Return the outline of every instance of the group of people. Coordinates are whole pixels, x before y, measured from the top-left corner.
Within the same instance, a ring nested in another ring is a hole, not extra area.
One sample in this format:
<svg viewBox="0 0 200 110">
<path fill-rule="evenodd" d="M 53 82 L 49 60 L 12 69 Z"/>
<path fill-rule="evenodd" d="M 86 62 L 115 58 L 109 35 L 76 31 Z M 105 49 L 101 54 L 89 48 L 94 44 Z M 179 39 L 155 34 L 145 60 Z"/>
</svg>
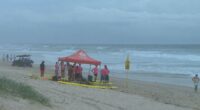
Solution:
<svg viewBox="0 0 200 110">
<path fill-rule="evenodd" d="M 61 61 L 60 62 L 56 62 L 55 65 L 55 74 L 54 79 L 57 80 L 61 80 L 61 79 L 66 77 L 67 75 L 68 77 L 68 81 L 81 81 L 83 77 L 82 76 L 83 69 L 81 65 L 82 64 L 78 64 L 74 63 L 72 66 L 69 62 L 64 63 L 66 62 Z M 108 68 L 107 69 L 107 65 L 104 65 L 104 66 L 103 70 L 102 68 L 100 72 L 101 74 L 100 81 L 104 82 L 108 82 L 109 80 L 109 74 L 110 72 Z M 94 76 L 94 81 L 96 81 L 98 76 L 99 70 L 97 64 L 92 70 L 92 72 Z M 40 74 L 41 72 L 40 76 L 43 77 L 44 77 L 45 67 L 45 61 L 42 61 L 40 65 Z"/>
<path fill-rule="evenodd" d="M 78 64 L 74 63 L 72 66 L 69 62 L 64 63 L 63 61 L 60 61 L 60 63 L 58 62 L 56 62 L 55 67 L 55 75 L 57 79 L 57 80 L 61 80 L 61 78 L 65 78 L 66 74 L 68 77 L 68 81 L 82 81 L 83 77 L 82 75 L 83 69 L 81 65 L 82 64 Z M 107 65 L 104 65 L 104 68 L 100 71 L 101 73 L 101 81 L 108 82 L 109 80 L 109 74 L 110 72 L 108 68 L 107 69 Z M 94 77 L 94 81 L 98 80 L 97 79 L 97 77 L 99 72 L 97 64 L 92 70 Z"/>
<path fill-rule="evenodd" d="M 55 74 L 58 78 L 59 81 L 60 79 L 66 77 L 64 76 L 68 75 L 68 81 L 82 81 L 83 77 L 82 75 L 83 69 L 81 65 L 82 64 L 78 64 L 74 63 L 72 66 L 68 61 L 65 65 L 64 62 L 61 61 L 60 64 L 60 66 L 58 62 L 56 62 L 55 67 Z M 101 73 L 101 81 L 103 81 L 108 82 L 109 80 L 109 75 L 110 71 L 108 69 L 106 64 L 103 69 L 100 71 Z M 96 65 L 92 70 L 94 77 L 94 81 L 98 80 L 97 79 L 98 73 L 99 73 L 98 66 Z M 59 70 L 60 67 L 60 72 Z"/>
<path fill-rule="evenodd" d="M 16 56 L 13 54 L 8 55 L 10 54 L 3 54 L 2 57 L 3 62 L 7 61 L 5 62 L 11 62 L 15 60 Z"/>
<path fill-rule="evenodd" d="M 100 72 L 101 74 L 100 81 L 103 82 L 109 82 L 109 74 L 110 72 L 108 68 L 107 69 L 107 65 L 104 65 L 104 66 L 103 70 L 102 68 Z M 98 71 L 98 66 L 96 65 L 92 70 L 94 77 L 94 81 L 96 82 L 98 76 L 99 70 Z"/>
<path fill-rule="evenodd" d="M 68 76 L 68 80 L 71 81 L 78 80 L 76 81 L 81 81 L 82 79 L 82 73 L 83 69 L 81 65 L 82 64 L 78 64 L 78 66 L 75 62 L 72 66 L 69 62 L 65 63 L 62 61 L 59 62 L 61 63 L 57 62 L 56 61 L 55 68 L 55 78 L 56 76 L 57 80 L 61 80 L 61 78 L 65 78 L 67 74 Z"/>
<path fill-rule="evenodd" d="M 82 75 L 83 67 L 82 69 L 81 64 L 76 65 L 76 64 L 75 62 L 72 66 L 69 62 L 65 63 L 61 61 L 60 63 L 58 62 L 56 62 L 55 67 L 55 76 L 57 80 L 61 80 L 59 79 L 66 77 L 64 76 L 68 75 L 68 81 L 81 81 L 82 79 Z M 101 76 L 100 81 L 103 82 L 108 82 L 109 80 L 109 74 L 110 72 L 108 68 L 107 69 L 107 65 L 104 65 L 104 68 L 100 70 Z M 194 84 L 194 89 L 196 93 L 198 89 L 198 84 L 200 80 L 200 77 L 199 79 L 198 74 L 196 74 L 192 79 L 192 80 Z M 92 70 L 94 77 L 94 81 L 96 81 L 98 76 L 99 70 L 97 64 Z M 41 62 L 40 67 L 41 77 L 44 77 L 45 67 L 45 61 L 42 61 L 42 64 Z"/>
</svg>

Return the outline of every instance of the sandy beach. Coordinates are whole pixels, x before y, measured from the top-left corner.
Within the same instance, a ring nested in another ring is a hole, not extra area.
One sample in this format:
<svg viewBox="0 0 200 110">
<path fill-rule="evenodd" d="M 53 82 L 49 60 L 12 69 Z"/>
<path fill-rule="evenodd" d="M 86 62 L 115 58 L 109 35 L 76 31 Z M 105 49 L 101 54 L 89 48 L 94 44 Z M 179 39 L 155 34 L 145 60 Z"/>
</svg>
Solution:
<svg viewBox="0 0 200 110">
<path fill-rule="evenodd" d="M 43 0 L 1 0 L 0 5 L 0 110 L 200 110 L 200 34 L 199 30 L 200 26 L 200 0 L 115 0 Z"/>
<path fill-rule="evenodd" d="M 200 92 L 194 94 L 193 88 L 191 87 L 166 84 L 159 83 L 147 82 L 136 80 L 129 80 L 128 90 L 124 85 L 124 79 L 117 78 L 113 77 L 111 79 L 114 85 L 119 87 L 116 89 L 95 89 L 89 88 L 79 87 L 68 85 L 60 84 L 56 82 L 48 80 L 32 79 L 29 77 L 32 75 L 39 75 L 38 66 L 31 68 L 22 68 L 9 66 L 11 65 L 0 62 L 0 75 L 6 77 L 15 81 L 24 83 L 31 86 L 40 93 L 45 96 L 49 99 L 52 106 L 50 107 L 42 105 L 42 104 L 17 97 L 6 95 L 0 95 L 0 110 L 39 110 L 37 109 L 44 110 L 107 110 L 167 110 L 200 110 Z M 53 74 L 53 67 L 48 66 L 46 72 L 48 75 Z"/>
</svg>

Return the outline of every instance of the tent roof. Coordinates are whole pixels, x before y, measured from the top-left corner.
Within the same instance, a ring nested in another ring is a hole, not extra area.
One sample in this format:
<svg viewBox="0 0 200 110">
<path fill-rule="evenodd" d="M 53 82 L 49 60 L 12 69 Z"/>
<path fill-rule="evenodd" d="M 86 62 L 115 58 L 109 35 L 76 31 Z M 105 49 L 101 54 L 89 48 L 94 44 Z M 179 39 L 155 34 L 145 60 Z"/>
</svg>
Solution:
<svg viewBox="0 0 200 110">
<path fill-rule="evenodd" d="M 66 57 L 61 57 L 60 56 L 59 61 L 72 62 L 74 62 L 82 64 L 87 64 L 100 65 L 101 63 L 101 62 L 92 58 L 88 56 L 86 52 L 83 50 L 78 50 L 78 51 L 71 55 Z"/>
</svg>

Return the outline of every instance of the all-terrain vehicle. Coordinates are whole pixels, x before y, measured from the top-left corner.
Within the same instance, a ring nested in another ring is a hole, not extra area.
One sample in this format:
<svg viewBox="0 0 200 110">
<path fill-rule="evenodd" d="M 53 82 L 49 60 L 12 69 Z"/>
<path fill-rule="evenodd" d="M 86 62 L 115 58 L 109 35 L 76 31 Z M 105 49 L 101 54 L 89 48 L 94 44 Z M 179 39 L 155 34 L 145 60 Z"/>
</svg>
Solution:
<svg viewBox="0 0 200 110">
<path fill-rule="evenodd" d="M 32 67 L 34 62 L 33 61 L 32 59 L 31 61 L 31 55 L 17 55 L 13 62 L 12 61 L 12 66 L 26 67 Z"/>
</svg>

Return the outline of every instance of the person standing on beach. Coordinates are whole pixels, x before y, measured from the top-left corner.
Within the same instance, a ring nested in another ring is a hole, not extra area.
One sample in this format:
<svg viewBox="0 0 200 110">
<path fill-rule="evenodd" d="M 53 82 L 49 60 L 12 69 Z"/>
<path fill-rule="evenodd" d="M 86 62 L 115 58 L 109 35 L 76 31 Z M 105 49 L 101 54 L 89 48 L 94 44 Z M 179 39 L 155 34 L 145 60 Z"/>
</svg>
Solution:
<svg viewBox="0 0 200 110">
<path fill-rule="evenodd" d="M 199 78 L 197 73 L 192 79 L 192 80 L 194 83 L 194 89 L 196 93 L 198 89 L 198 84 L 200 79 Z"/>
<path fill-rule="evenodd" d="M 66 62 L 64 66 L 65 74 L 64 72 L 66 78 L 68 75 L 69 62 Z"/>
<path fill-rule="evenodd" d="M 58 80 L 58 78 L 59 66 L 58 62 L 56 62 L 55 67 L 55 75 Z"/>
<path fill-rule="evenodd" d="M 7 53 L 6 58 L 7 63 L 9 60 L 9 55 Z"/>
<path fill-rule="evenodd" d="M 78 80 L 81 81 L 82 79 L 82 73 L 83 69 L 81 65 L 82 64 L 79 64 L 78 69 Z"/>
<path fill-rule="evenodd" d="M 73 79 L 73 67 L 74 66 L 70 65 L 68 67 L 68 81 L 72 81 Z"/>
<path fill-rule="evenodd" d="M 61 77 L 64 78 L 65 76 L 65 66 L 63 61 L 60 62 L 61 70 Z"/>
<path fill-rule="evenodd" d="M 98 68 L 96 64 L 95 66 L 92 70 L 92 71 L 94 75 L 94 81 L 96 82 L 98 74 Z"/>
<path fill-rule="evenodd" d="M 44 65 L 45 61 L 41 61 L 43 62 L 40 64 L 40 69 L 41 77 L 44 77 L 45 67 L 45 63 Z"/>
<path fill-rule="evenodd" d="M 108 68 L 107 69 L 107 65 L 104 65 L 104 69 L 101 70 L 101 81 L 105 82 L 109 82 L 109 74 L 110 72 Z"/>
<path fill-rule="evenodd" d="M 57 80 L 61 80 L 61 62 L 58 61 L 57 65 L 58 63 L 58 69 Z"/>
</svg>

